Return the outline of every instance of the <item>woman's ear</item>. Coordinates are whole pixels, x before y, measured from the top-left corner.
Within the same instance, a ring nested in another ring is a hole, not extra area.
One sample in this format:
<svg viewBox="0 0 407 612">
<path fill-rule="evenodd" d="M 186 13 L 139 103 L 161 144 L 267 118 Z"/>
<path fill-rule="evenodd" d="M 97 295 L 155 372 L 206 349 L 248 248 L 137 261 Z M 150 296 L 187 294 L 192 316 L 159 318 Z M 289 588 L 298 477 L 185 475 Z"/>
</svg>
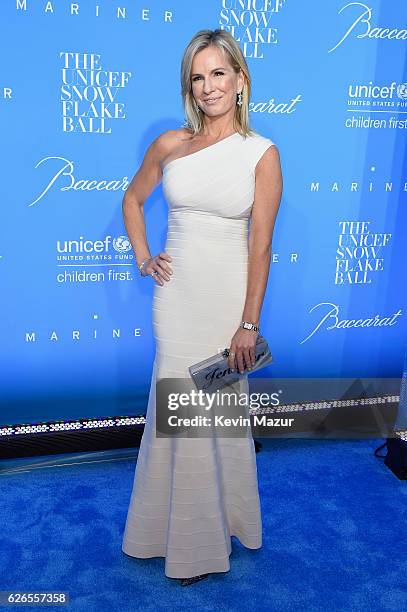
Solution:
<svg viewBox="0 0 407 612">
<path fill-rule="evenodd" d="M 245 81 L 244 76 L 241 70 L 241 68 L 238 75 L 238 88 L 240 92 L 242 92 Z"/>
</svg>

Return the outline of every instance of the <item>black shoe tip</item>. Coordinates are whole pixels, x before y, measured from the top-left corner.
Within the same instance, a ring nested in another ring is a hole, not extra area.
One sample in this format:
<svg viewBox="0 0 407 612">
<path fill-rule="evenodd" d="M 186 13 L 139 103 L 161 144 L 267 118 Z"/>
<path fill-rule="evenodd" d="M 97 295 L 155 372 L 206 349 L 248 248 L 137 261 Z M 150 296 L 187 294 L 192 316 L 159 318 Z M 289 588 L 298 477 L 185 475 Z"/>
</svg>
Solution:
<svg viewBox="0 0 407 612">
<path fill-rule="evenodd" d="M 196 576 L 194 576 L 189 578 L 185 578 L 181 579 L 181 586 L 188 586 L 194 583 L 202 580 L 208 577 L 209 574 L 208 573 Z"/>
</svg>

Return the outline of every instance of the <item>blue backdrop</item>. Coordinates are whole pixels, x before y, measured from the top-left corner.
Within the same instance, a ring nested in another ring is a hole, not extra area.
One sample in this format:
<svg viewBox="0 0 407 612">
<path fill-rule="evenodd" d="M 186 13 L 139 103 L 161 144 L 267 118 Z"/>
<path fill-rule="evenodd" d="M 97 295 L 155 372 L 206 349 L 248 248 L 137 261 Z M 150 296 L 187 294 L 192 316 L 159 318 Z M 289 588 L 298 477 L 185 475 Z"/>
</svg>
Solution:
<svg viewBox="0 0 407 612">
<path fill-rule="evenodd" d="M 240 42 L 252 76 L 251 125 L 278 145 L 282 161 L 284 192 L 273 239 L 273 259 L 261 319 L 262 329 L 275 358 L 269 372 L 276 376 L 401 376 L 406 340 L 405 313 L 406 146 L 407 112 L 405 0 L 357 2 L 316 0 L 312 3 L 292 0 L 209 0 L 205 3 L 159 0 L 139 6 L 131 0 L 64 1 L 1 2 L 1 141 L 2 151 L 0 273 L 2 313 L 0 322 L 1 352 L 1 424 L 69 418 L 141 413 L 145 410 L 155 348 L 151 317 L 153 279 L 139 277 L 123 223 L 121 205 L 125 190 L 151 141 L 163 131 L 184 124 L 179 78 L 181 57 L 189 40 L 199 29 L 223 27 Z M 154 255 L 164 248 L 168 207 L 159 185 L 144 205 L 150 250 Z"/>
</svg>

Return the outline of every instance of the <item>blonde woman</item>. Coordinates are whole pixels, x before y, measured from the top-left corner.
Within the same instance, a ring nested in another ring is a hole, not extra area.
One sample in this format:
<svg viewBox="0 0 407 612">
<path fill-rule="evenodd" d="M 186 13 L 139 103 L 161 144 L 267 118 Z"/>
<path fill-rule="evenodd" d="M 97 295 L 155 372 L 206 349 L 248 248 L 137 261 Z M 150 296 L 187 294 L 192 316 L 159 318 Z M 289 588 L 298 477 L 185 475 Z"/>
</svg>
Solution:
<svg viewBox="0 0 407 612">
<path fill-rule="evenodd" d="M 150 276 L 154 282 L 153 325 L 156 348 L 144 433 L 140 445 L 122 547 L 124 554 L 140 558 L 165 557 L 165 576 L 179 579 L 184 587 L 215 573 L 230 571 L 231 536 L 236 536 L 245 547 L 256 550 L 262 546 L 262 527 L 253 436 L 237 438 L 210 437 L 198 439 L 156 437 L 156 380 L 167 377 L 184 378 L 189 376 L 188 366 L 214 354 L 222 347 L 230 347 L 229 367 L 242 371 L 254 364 L 254 349 L 259 330 L 259 320 L 269 272 L 272 236 L 282 190 L 282 180 L 279 153 L 273 142 L 250 128 L 248 111 L 251 83 L 246 61 L 234 38 L 224 30 L 202 30 L 195 35 L 186 47 L 181 65 L 182 97 L 187 121 L 184 127 L 165 132 L 153 141 L 126 192 L 123 202 L 124 221 L 142 277 Z M 169 207 L 168 228 L 165 251 L 151 256 L 146 237 L 142 205 L 161 180 Z M 247 374 L 241 378 L 243 389 L 248 393 Z"/>
</svg>

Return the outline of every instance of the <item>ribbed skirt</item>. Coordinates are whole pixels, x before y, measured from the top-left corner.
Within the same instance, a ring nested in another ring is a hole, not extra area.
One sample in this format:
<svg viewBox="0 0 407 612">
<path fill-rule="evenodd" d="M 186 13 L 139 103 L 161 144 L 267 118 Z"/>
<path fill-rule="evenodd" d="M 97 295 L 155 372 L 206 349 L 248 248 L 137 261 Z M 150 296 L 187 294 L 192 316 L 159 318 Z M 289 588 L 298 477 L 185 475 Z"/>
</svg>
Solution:
<svg viewBox="0 0 407 612">
<path fill-rule="evenodd" d="M 122 550 L 128 555 L 140 558 L 165 557 L 165 575 L 172 578 L 190 577 L 204 573 L 227 572 L 230 568 L 231 536 L 236 536 L 245 547 L 256 550 L 262 546 L 262 530 L 255 450 L 251 434 L 237 438 L 215 436 L 206 438 L 156 437 L 156 411 L 161 410 L 156 401 L 156 382 L 162 378 L 189 378 L 188 366 L 228 346 L 240 323 L 246 295 L 247 271 L 247 219 L 232 219 L 191 211 L 171 211 L 169 217 L 165 251 L 171 255 L 172 278 L 162 286 L 155 284 L 153 303 L 153 322 L 156 350 L 148 402 L 145 428 L 139 450 L 123 539 Z M 246 375 L 235 387 L 241 394 L 250 392 Z"/>
</svg>

